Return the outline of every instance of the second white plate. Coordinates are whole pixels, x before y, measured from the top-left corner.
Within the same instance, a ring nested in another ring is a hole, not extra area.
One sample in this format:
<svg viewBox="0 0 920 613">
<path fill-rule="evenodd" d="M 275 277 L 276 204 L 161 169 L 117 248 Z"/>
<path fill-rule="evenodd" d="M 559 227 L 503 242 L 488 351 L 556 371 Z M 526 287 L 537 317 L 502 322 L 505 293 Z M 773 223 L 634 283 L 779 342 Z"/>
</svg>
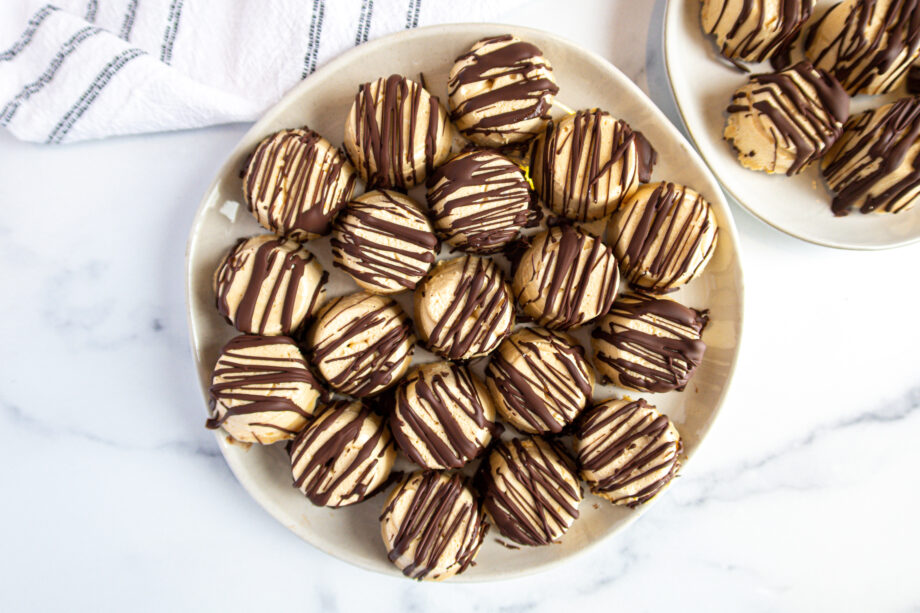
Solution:
<svg viewBox="0 0 920 613">
<path fill-rule="evenodd" d="M 861 250 L 882 249 L 906 245 L 920 240 L 920 206 L 897 215 L 852 213 L 845 217 L 835 217 L 830 210 L 831 197 L 816 165 L 796 177 L 773 176 L 743 168 L 722 136 L 725 119 L 724 112 L 733 92 L 747 81 L 748 76 L 719 59 L 715 45 L 703 32 L 700 23 L 700 1 L 669 0 L 665 17 L 664 58 L 670 84 L 680 113 L 687 130 L 699 151 L 728 194 L 751 213 L 773 227 L 803 240 L 830 247 Z M 859 96 L 852 100 L 851 113 L 883 104 L 906 94 L 903 88 L 886 96 Z M 754 73 L 772 70 L 765 64 L 754 68 Z M 819 0 L 817 12 L 830 1 Z"/>
</svg>

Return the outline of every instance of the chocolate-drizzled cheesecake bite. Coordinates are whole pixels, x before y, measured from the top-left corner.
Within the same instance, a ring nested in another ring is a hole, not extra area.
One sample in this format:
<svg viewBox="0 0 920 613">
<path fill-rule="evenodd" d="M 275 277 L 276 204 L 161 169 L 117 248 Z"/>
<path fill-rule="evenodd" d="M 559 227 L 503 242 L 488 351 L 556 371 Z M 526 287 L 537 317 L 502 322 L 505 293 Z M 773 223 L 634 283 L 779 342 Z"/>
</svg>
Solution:
<svg viewBox="0 0 920 613">
<path fill-rule="evenodd" d="M 912 208 L 920 195 L 920 99 L 912 96 L 854 116 L 845 125 L 843 134 L 823 161 L 823 174 L 831 191 L 835 193 L 832 203 L 832 212 L 838 216 L 847 215 L 853 208 L 862 213 L 897 213 Z"/>
<path fill-rule="evenodd" d="M 356 175 L 354 169 L 338 149 L 320 135 L 305 127 L 298 129 L 283 130 L 269 136 L 259 143 L 247 162 L 243 177 L 243 195 L 245 201 L 259 223 L 272 232 L 300 241 L 305 241 L 328 233 L 334 216 L 354 192 Z"/>
<path fill-rule="evenodd" d="M 388 294 L 414 288 L 434 263 L 440 244 L 426 215 L 410 197 L 391 190 L 372 190 L 348 203 L 334 223 L 331 243 L 334 265 L 348 273 L 359 286 L 373 293 Z"/>
<path fill-rule="evenodd" d="M 417 287 L 414 300 L 415 320 L 419 334 L 430 350 L 447 359 L 464 360 L 490 353 L 511 330 L 515 320 L 510 289 L 497 265 L 489 259 L 468 255 L 460 258 L 441 261 Z"/>
<path fill-rule="evenodd" d="M 397 453 L 384 419 L 359 402 L 339 401 L 323 408 L 314 421 L 296 437 L 289 449 L 294 484 L 316 505 L 330 507 L 343 507 L 360 502 L 375 492 L 389 477 Z"/>
<path fill-rule="evenodd" d="M 481 453 L 489 443 L 496 429 L 494 407 L 485 385 L 464 366 L 448 362 L 437 362 L 421 365 L 413 369 L 396 389 L 394 406 L 389 425 L 399 447 L 410 459 L 423 467 L 433 469 L 460 468 Z"/>
<path fill-rule="evenodd" d="M 701 339 L 702 332 L 708 322 L 708 314 L 684 306 L 676 302 L 640 293 L 625 293 L 615 301 L 609 314 L 602 318 L 592 333 L 592 344 L 595 366 L 599 373 L 621 387 L 638 391 L 659 392 L 682 390 L 701 363 L 706 346 Z"/>
<path fill-rule="evenodd" d="M 518 263 L 512 285 L 515 298 L 523 311 L 541 325 L 552 329 L 569 329 L 583 324 L 606 312 L 614 300 L 619 283 L 616 260 L 611 250 L 600 239 L 568 225 L 554 227 L 535 237 Z"/>
<path fill-rule="evenodd" d="M 582 477 L 590 486 L 593 493 L 615 504 L 635 507 L 651 499 L 666 487 L 677 473 L 682 445 L 679 433 L 671 421 L 642 399 L 633 401 L 627 398 L 606 400 L 582 414 L 574 439 L 574 447 Z"/>
<path fill-rule="evenodd" d="M 268 444 L 291 438 L 302 430 L 316 410 L 316 404 L 322 393 L 322 388 L 311 372 L 302 355 L 292 339 L 279 336 L 269 337 L 249 335 L 242 335 L 234 338 L 222 348 L 213 372 L 209 392 L 210 416 L 205 425 L 210 429 L 223 428 L 232 438 L 240 442 Z"/>
<path fill-rule="evenodd" d="M 484 485 L 484 509 L 491 521 L 503 536 L 519 544 L 533 546 L 547 545 L 561 538 L 579 515 L 578 508 L 583 496 L 581 487 L 572 462 L 561 448 L 538 437 L 501 441 L 490 454 L 482 474 Z"/>
<path fill-rule="evenodd" d="M 218 312 L 232 325 L 242 332 L 263 335 L 288 335 L 300 328 L 304 321 L 315 312 L 324 301 L 327 276 L 314 256 L 297 242 L 270 235 L 262 235 L 240 240 L 221 261 L 214 274 L 214 287 Z"/>
<path fill-rule="evenodd" d="M 528 140 L 541 131 L 549 120 L 549 112 L 558 89 L 552 71 L 551 65 L 539 48 L 512 35 L 503 35 L 480 40 L 466 53 L 457 58 L 448 78 L 449 103 L 452 119 L 462 134 L 477 144 L 488 146 L 499 146 Z"/>
<path fill-rule="evenodd" d="M 433 471 L 420 471 L 407 476 L 391 493 L 381 515 L 381 533 L 388 557 L 407 577 L 418 580 L 443 580 L 466 570 L 473 562 L 482 544 L 487 527 L 483 521 L 476 495 L 466 481 L 458 474 L 449 475 Z"/>
<path fill-rule="evenodd" d="M 521 229 L 529 225 L 536 213 L 532 206 L 529 186 L 521 169 L 507 158 L 490 151 L 481 150 L 460 154 L 443 165 L 429 177 L 427 199 L 438 235 L 450 245 L 464 251 L 481 254 L 495 253 L 519 235 Z"/>
<path fill-rule="evenodd" d="M 825 154 L 840 135 L 849 110 L 849 98 L 837 80 L 822 69 L 816 69 L 807 62 L 800 62 L 783 71 L 752 76 L 748 83 L 735 92 L 727 109 L 728 117 L 723 136 L 733 147 L 741 164 L 751 170 L 795 175 Z"/>
<path fill-rule="evenodd" d="M 369 188 L 392 188 L 404 191 L 423 182 L 427 174 L 442 163 L 449 154 L 451 139 L 447 114 L 436 97 L 431 95 L 418 83 L 399 75 L 392 75 L 360 86 L 354 102 L 346 119 L 344 144 L 350 159 Z"/>
<path fill-rule="evenodd" d="M 636 190 L 643 170 L 639 168 L 650 159 L 647 153 L 639 150 L 647 145 L 627 124 L 604 111 L 595 109 L 579 111 L 547 125 L 547 129 L 534 140 L 530 156 L 530 172 L 535 190 L 545 205 L 558 215 L 577 221 L 595 220 L 609 215 L 622 201 Z"/>
<path fill-rule="evenodd" d="M 396 383 L 408 369 L 412 358 L 415 340 L 410 321 L 398 303 L 387 297 L 362 292 L 333 299 L 321 309 L 309 333 L 309 343 L 313 360 L 323 378 L 338 392 L 360 398 L 374 395 Z"/>
<path fill-rule="evenodd" d="M 608 228 L 608 239 L 619 262 L 622 275 L 633 287 L 656 293 L 666 293 L 679 288 L 700 275 L 713 255 L 717 243 L 718 227 L 711 205 L 697 192 L 687 187 L 668 182 L 643 185 L 611 218 Z"/>
<path fill-rule="evenodd" d="M 708 34 L 713 35 L 722 55 L 728 59 L 752 62 L 760 62 L 772 57 L 794 41 L 801 28 L 811 15 L 815 4 L 815 0 L 702 0 L 701 19 L 703 30 Z"/>
<path fill-rule="evenodd" d="M 561 432 L 566 425 L 570 424 L 590 400 L 594 384 L 594 373 L 585 357 L 584 350 L 576 340 L 564 333 L 537 327 L 520 329 L 503 341 L 492 355 L 486 373 L 486 381 L 498 412 L 509 423 L 522 432 L 537 434 Z"/>
<path fill-rule="evenodd" d="M 920 55 L 920 2 L 916 0 L 843 0 L 829 9 L 817 23 L 810 27 L 805 39 L 805 54 L 817 68 L 826 70 L 834 75 L 850 94 L 878 94 L 892 91 L 904 78 L 911 64 Z"/>
</svg>

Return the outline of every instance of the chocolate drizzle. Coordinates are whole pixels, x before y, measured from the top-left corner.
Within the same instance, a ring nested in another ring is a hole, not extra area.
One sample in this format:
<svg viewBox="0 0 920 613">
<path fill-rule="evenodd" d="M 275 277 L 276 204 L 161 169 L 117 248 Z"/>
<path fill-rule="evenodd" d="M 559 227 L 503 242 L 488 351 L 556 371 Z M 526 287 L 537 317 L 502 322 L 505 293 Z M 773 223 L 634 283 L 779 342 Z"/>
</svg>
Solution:
<svg viewBox="0 0 920 613">
<path fill-rule="evenodd" d="M 393 75 L 360 86 L 347 122 L 354 127 L 354 141 L 350 142 L 346 126 L 346 147 L 368 188 L 393 188 L 404 191 L 421 182 L 442 160 L 448 149 L 447 117 L 438 100 L 417 83 L 399 75 Z M 423 163 L 417 158 L 416 149 L 420 137 L 423 143 Z"/>
<path fill-rule="evenodd" d="M 496 253 L 517 237 L 521 229 L 529 224 L 534 215 L 528 183 L 519 167 L 501 155 L 488 151 L 473 151 L 451 159 L 428 178 L 428 202 L 438 234 L 448 243 L 462 250 L 482 254 Z"/>
<path fill-rule="evenodd" d="M 606 112 L 595 109 L 579 111 L 547 125 L 546 129 L 534 142 L 530 157 L 530 166 L 535 189 L 543 202 L 556 213 L 577 221 L 586 221 L 604 217 L 614 210 L 620 201 L 634 191 L 639 178 L 639 160 L 636 134 L 625 122 L 615 119 Z M 651 173 L 649 150 L 643 150 L 644 162 L 648 166 L 646 175 Z"/>
<path fill-rule="evenodd" d="M 681 445 L 678 433 L 666 416 L 660 414 L 642 398 L 636 401 L 614 400 L 605 402 L 584 413 L 575 436 L 575 445 L 583 477 L 591 486 L 593 492 L 617 504 L 635 507 L 651 499 L 670 482 L 678 470 Z"/>
<path fill-rule="evenodd" d="M 616 299 L 610 312 L 592 332 L 596 364 L 599 371 L 612 377 L 616 384 L 634 390 L 656 392 L 683 390 L 690 378 L 701 363 L 706 346 L 700 337 L 708 321 L 708 314 L 682 305 L 676 302 L 641 293 L 627 293 Z"/>
<path fill-rule="evenodd" d="M 593 390 L 594 377 L 585 358 L 584 349 L 568 335 L 535 327 L 520 330 L 504 341 L 491 358 L 486 376 L 496 402 L 506 420 L 527 433 L 558 433 L 576 417 L 590 398 Z"/>
<path fill-rule="evenodd" d="M 558 88 L 551 74 L 552 69 L 539 48 L 510 35 L 481 39 L 470 51 L 458 57 L 449 79 L 448 88 L 452 120 L 457 122 L 463 134 L 475 141 L 484 140 L 476 136 L 498 136 L 502 142 L 528 140 L 538 128 L 524 124 L 533 120 L 549 121 L 549 112 Z M 473 96 L 459 90 L 466 85 L 488 83 L 488 87 L 477 87 Z M 501 86 L 492 87 L 499 79 L 508 79 Z"/>
<path fill-rule="evenodd" d="M 776 169 L 776 162 L 780 150 L 792 155 L 794 159 L 785 174 L 791 176 L 803 170 L 807 165 L 821 157 L 841 134 L 843 122 L 847 119 L 849 108 L 849 98 L 837 80 L 823 70 L 815 69 L 810 63 L 803 61 L 783 71 L 752 76 L 747 85 L 733 95 L 732 102 L 727 109 L 727 113 L 760 114 L 770 121 L 775 130 L 770 130 L 774 148 L 772 170 Z"/>
<path fill-rule="evenodd" d="M 359 398 L 376 394 L 395 383 L 408 367 L 415 340 L 411 323 L 399 305 L 391 299 L 366 293 L 359 293 L 334 299 L 323 308 L 313 329 L 312 338 L 312 355 L 322 374 L 336 391 Z"/>
<path fill-rule="evenodd" d="M 281 432 L 281 438 L 289 438 L 300 429 L 292 429 L 297 423 L 302 427 L 311 416 L 316 399 L 322 388 L 309 369 L 292 339 L 278 336 L 272 337 L 241 335 L 234 338 L 223 347 L 214 369 L 209 394 L 210 416 L 206 422 L 206 428 L 217 429 L 229 420 L 247 416 L 259 416 L 255 421 L 248 421 L 245 427 L 256 441 L 261 442 L 259 432 L 262 428 Z M 293 400 L 292 396 L 302 393 L 305 388 L 316 390 L 308 406 L 302 406 Z M 276 345 L 276 355 L 257 355 Z"/>
<path fill-rule="evenodd" d="M 484 386 L 466 367 L 447 362 L 421 365 L 408 375 L 396 389 L 394 410 L 391 416 L 391 429 L 398 445 L 411 460 L 426 468 L 460 468 L 482 452 L 495 431 L 494 413 L 489 396 Z"/>
<path fill-rule="evenodd" d="M 843 135 L 824 163 L 823 174 L 829 186 L 836 194 L 832 203 L 832 212 L 838 216 L 846 215 L 856 206 L 861 214 L 875 211 L 897 213 L 913 206 L 920 192 L 920 98 L 904 98 L 893 103 L 855 116 L 846 124 Z"/>
<path fill-rule="evenodd" d="M 407 577 L 415 579 L 442 579 L 465 571 L 472 563 L 483 541 L 487 528 L 483 521 L 473 492 L 460 475 L 446 475 L 431 470 L 410 474 L 392 493 L 382 512 L 383 532 L 389 560 L 397 565 Z M 390 534 L 391 528 L 395 528 L 395 533 Z"/>
<path fill-rule="evenodd" d="M 725 58 L 754 62 L 761 62 L 780 52 L 794 40 L 803 24 L 810 18 L 816 0 L 707 0 L 706 5 L 719 6 L 717 18 L 707 27 L 705 12 L 703 18 L 705 31 L 722 39 L 719 50 Z M 729 8 L 741 3 L 734 21 L 728 22 Z M 765 18 L 768 13 L 773 13 L 769 9 L 775 7 L 777 13 L 774 21 L 767 22 Z"/>
<path fill-rule="evenodd" d="M 453 260 L 443 261 L 423 280 L 416 290 L 416 322 L 420 324 L 428 348 L 442 357 L 455 360 L 466 359 L 491 352 L 510 331 L 514 324 L 511 295 L 509 288 L 496 264 L 490 260 L 469 255 Z M 430 310 L 429 300 L 436 304 L 447 301 L 443 311 L 428 331 L 422 311 Z M 440 275 L 455 275 L 449 286 L 441 286 Z M 437 297 L 431 294 L 434 290 L 440 292 Z"/>
<path fill-rule="evenodd" d="M 217 311 L 231 324 L 244 333 L 267 335 L 290 334 L 315 310 L 325 293 L 324 286 L 329 275 L 320 268 L 313 255 L 294 241 L 273 236 L 264 235 L 238 241 L 214 272 Z M 242 284 L 242 293 L 237 301 L 236 294 L 239 290 L 238 284 Z M 281 304 L 280 314 L 274 307 Z M 317 283 L 313 276 L 320 276 Z"/>
<path fill-rule="evenodd" d="M 816 66 L 825 68 L 837 78 L 848 92 L 874 94 L 889 92 L 899 84 L 920 51 L 920 0 L 846 0 L 835 5 L 810 28 L 805 39 L 806 54 Z"/>
<path fill-rule="evenodd" d="M 370 290 L 385 293 L 406 289 L 413 289 L 434 263 L 439 244 L 424 213 L 406 196 L 390 190 L 373 190 L 349 203 L 335 222 L 331 244 L 335 266 L 344 270 L 361 285 Z M 385 215 L 396 219 L 385 219 Z"/>
<path fill-rule="evenodd" d="M 355 185 L 355 171 L 342 154 L 316 132 L 305 127 L 301 129 L 282 130 L 261 141 L 247 162 L 243 177 L 243 193 L 245 201 L 261 225 L 277 234 L 303 241 L 328 233 L 332 221 L 339 210 L 351 196 Z"/>
<path fill-rule="evenodd" d="M 340 401 L 327 406 L 311 425 L 299 434 L 289 448 L 294 484 L 315 504 L 321 506 L 339 507 L 361 502 L 387 479 L 395 456 L 395 450 L 384 420 L 359 403 Z"/>
<path fill-rule="evenodd" d="M 616 261 L 610 249 L 599 239 L 569 225 L 561 225 L 553 228 L 537 237 L 522 258 L 514 278 L 515 297 L 525 312 L 544 326 L 556 329 L 568 329 L 582 324 L 608 311 L 618 290 L 619 280 Z"/>
<path fill-rule="evenodd" d="M 629 283 L 635 287 L 656 293 L 673 291 L 698 275 L 708 262 L 716 246 L 718 230 L 708 202 L 699 193 L 680 185 L 662 182 L 644 187 L 614 215 L 611 231 L 618 231 L 613 247 L 620 263 L 620 270 Z"/>
<path fill-rule="evenodd" d="M 490 455 L 485 473 L 484 508 L 501 534 L 516 543 L 533 546 L 547 545 L 560 538 L 579 515 L 578 506 L 582 499 L 582 491 L 570 460 L 562 449 L 538 437 L 499 442 Z"/>
</svg>

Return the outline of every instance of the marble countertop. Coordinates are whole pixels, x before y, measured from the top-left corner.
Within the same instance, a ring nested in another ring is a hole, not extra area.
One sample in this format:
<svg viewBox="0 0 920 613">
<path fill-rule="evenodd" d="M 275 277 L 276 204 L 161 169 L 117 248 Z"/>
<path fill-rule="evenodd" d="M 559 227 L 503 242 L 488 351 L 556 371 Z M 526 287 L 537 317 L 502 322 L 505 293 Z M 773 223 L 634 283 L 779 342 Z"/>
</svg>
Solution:
<svg viewBox="0 0 920 613">
<path fill-rule="evenodd" d="M 235 481 L 203 423 L 205 415 L 189 348 L 183 285 L 185 240 L 199 199 L 228 152 L 248 126 L 238 125 L 53 148 L 20 143 L 1 132 L 0 255 L 4 291 L 0 295 L 0 429 L 6 435 L 0 456 L 0 543 L 0 610 L 203 610 L 411 611 L 516 611 L 573 609 L 750 611 L 839 610 L 906 611 L 920 608 L 918 573 L 920 487 L 913 465 L 920 457 L 920 370 L 914 352 L 920 345 L 920 327 L 914 323 L 920 292 L 916 279 L 920 245 L 884 252 L 843 252 L 814 246 L 780 234 L 733 206 L 742 241 L 747 290 L 745 337 L 736 379 L 718 423 L 675 487 L 632 528 L 551 572 L 498 584 L 426 585 L 366 573 L 309 547 L 266 514 Z M 676 113 L 664 81 L 660 49 L 663 2 L 574 2 L 561 12 L 552 0 L 541 0 L 501 21 L 553 30 L 603 55 L 630 76 L 676 121 Z"/>
</svg>

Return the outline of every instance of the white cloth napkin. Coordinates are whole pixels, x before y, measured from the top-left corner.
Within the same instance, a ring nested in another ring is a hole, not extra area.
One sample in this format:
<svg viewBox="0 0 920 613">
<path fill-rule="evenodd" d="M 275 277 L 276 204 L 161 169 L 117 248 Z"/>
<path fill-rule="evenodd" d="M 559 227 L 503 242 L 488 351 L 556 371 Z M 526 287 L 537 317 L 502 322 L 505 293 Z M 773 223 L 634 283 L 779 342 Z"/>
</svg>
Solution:
<svg viewBox="0 0 920 613">
<path fill-rule="evenodd" d="M 439 23 L 482 21 L 517 7 L 523 0 L 59 0 L 52 5 L 32 0 L 0 0 L 0 124 L 21 140 L 58 144 L 117 135 L 201 127 L 218 123 L 253 120 L 294 85 L 332 57 L 373 38 L 407 28 Z"/>
</svg>

